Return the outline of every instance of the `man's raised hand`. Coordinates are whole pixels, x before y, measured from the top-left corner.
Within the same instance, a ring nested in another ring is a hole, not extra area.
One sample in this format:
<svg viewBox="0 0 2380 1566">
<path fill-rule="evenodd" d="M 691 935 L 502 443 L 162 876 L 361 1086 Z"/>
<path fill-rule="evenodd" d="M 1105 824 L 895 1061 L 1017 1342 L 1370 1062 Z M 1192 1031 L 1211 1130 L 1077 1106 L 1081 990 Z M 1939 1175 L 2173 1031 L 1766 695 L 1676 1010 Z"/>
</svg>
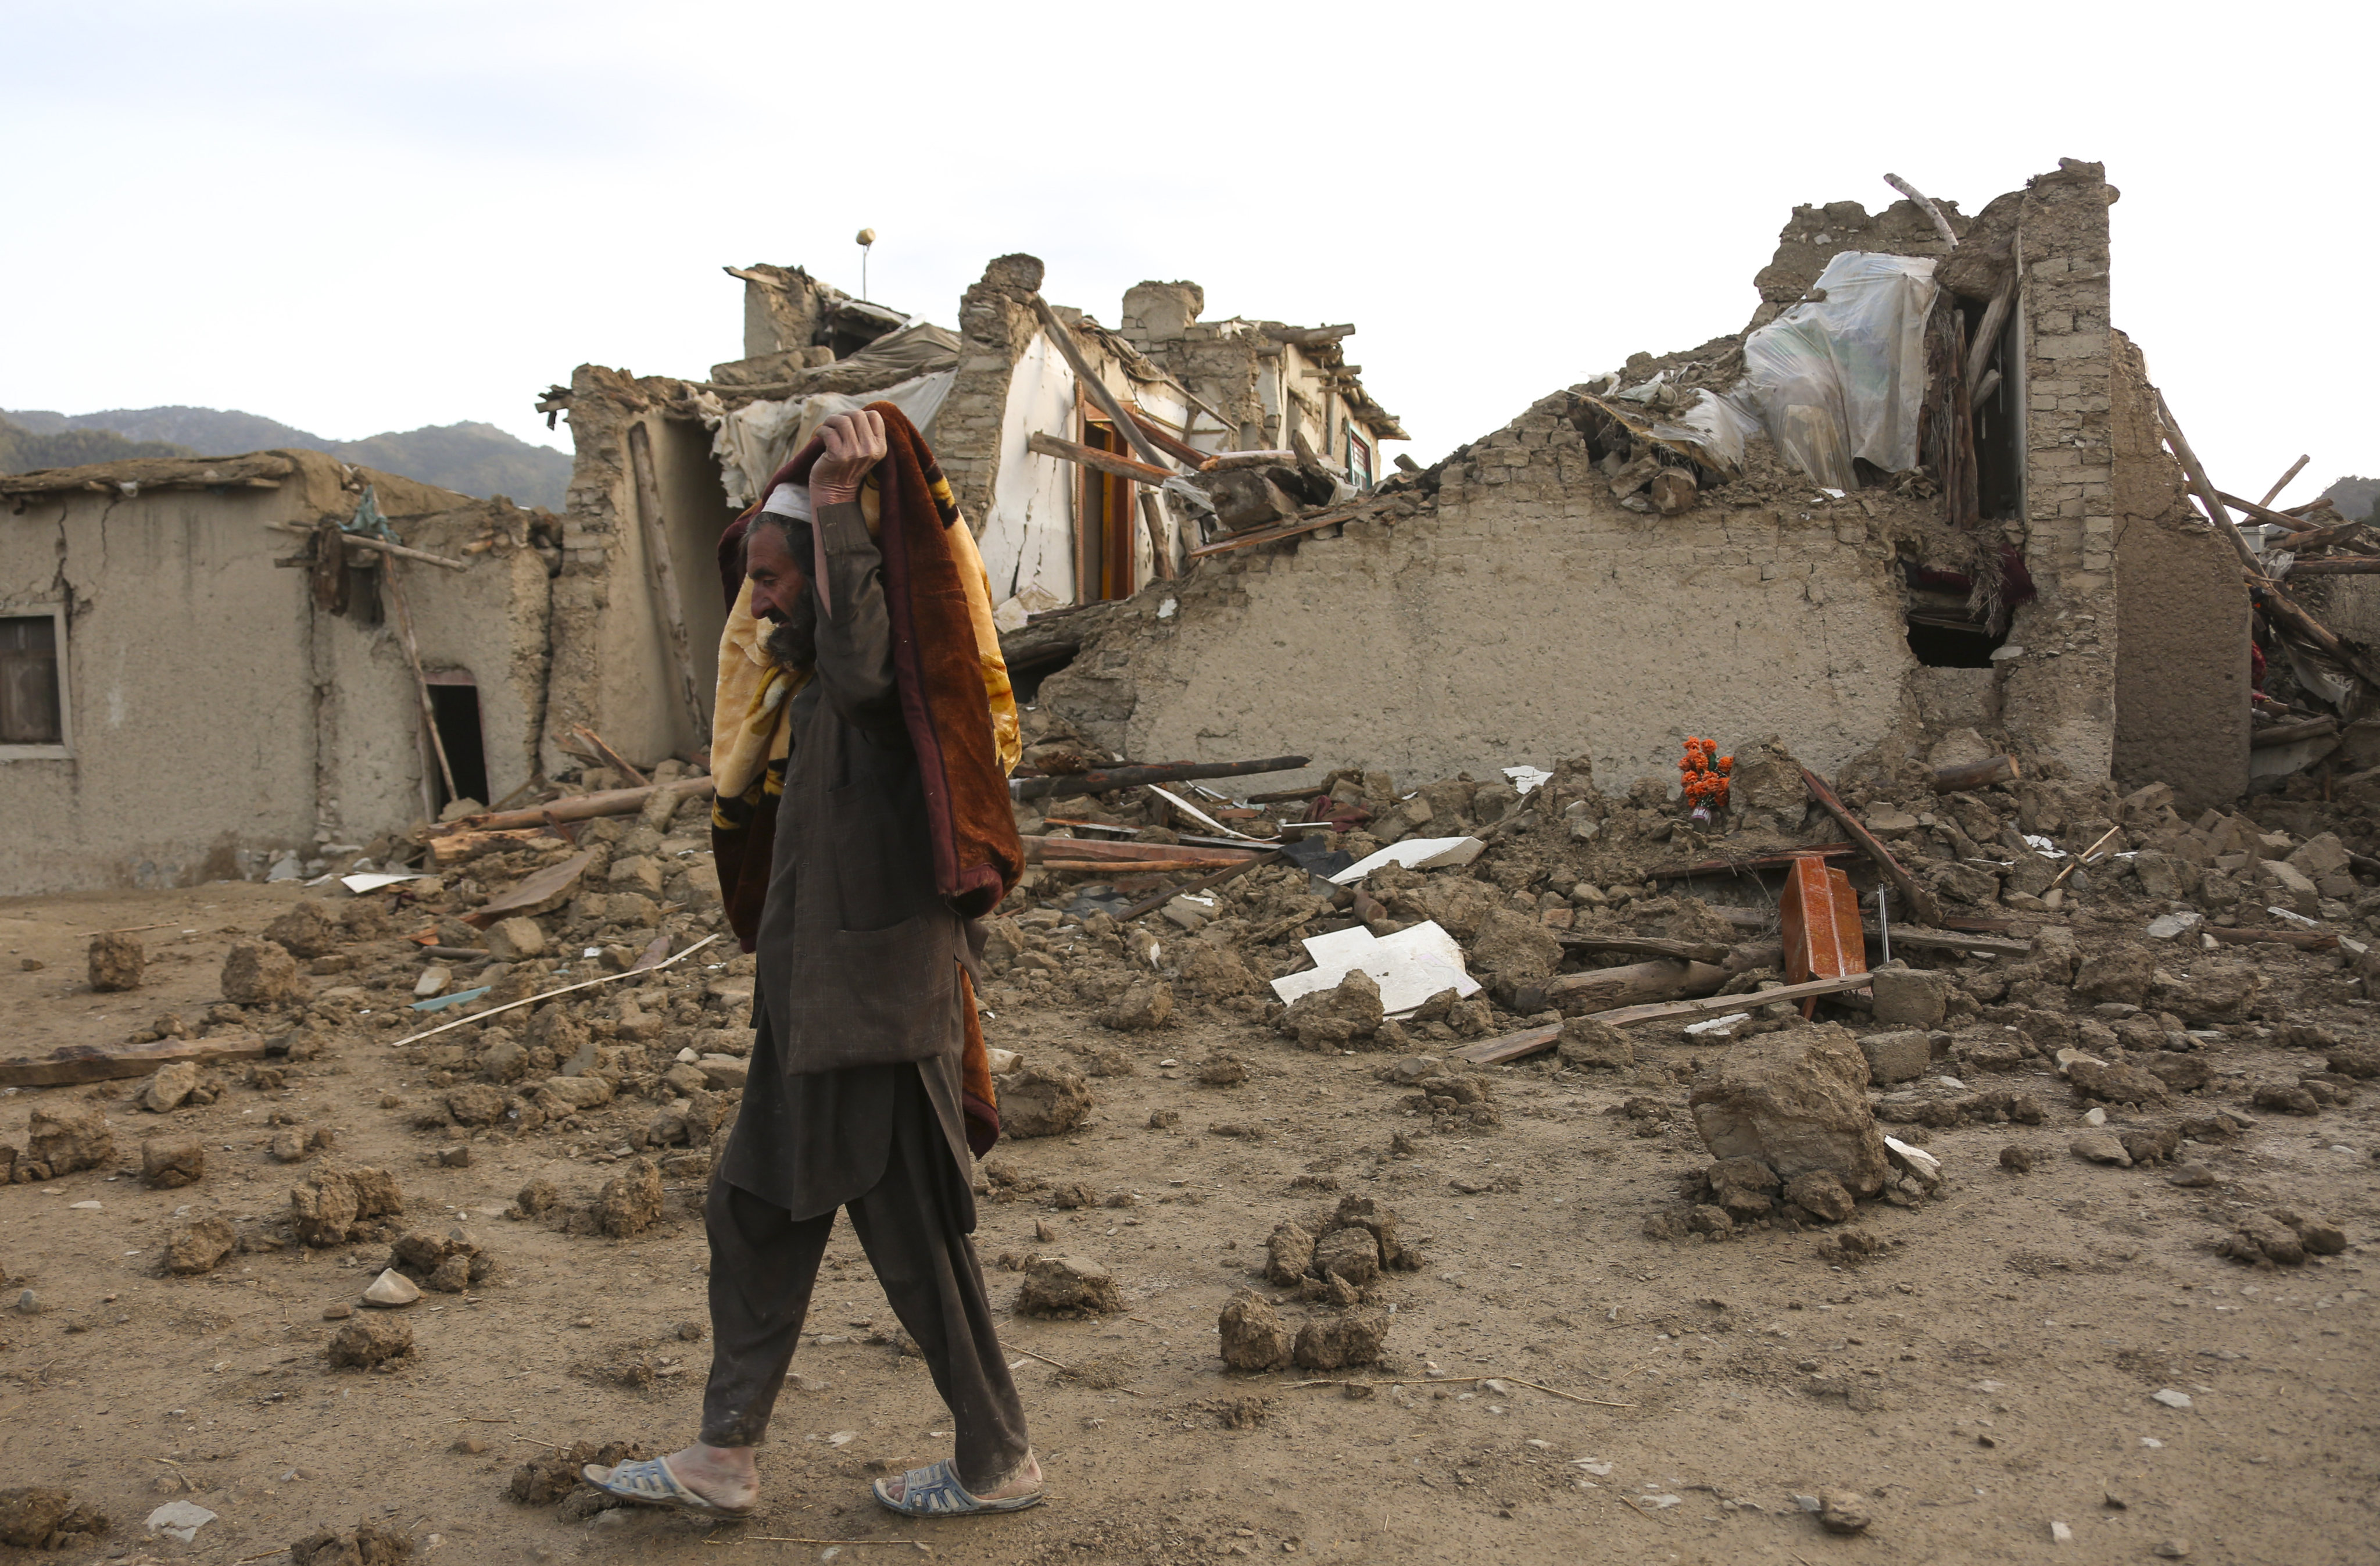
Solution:
<svg viewBox="0 0 2380 1566">
<path fill-rule="evenodd" d="M 818 506 L 855 501 L 867 473 L 887 455 L 888 447 L 881 415 L 866 409 L 830 418 L 820 429 L 825 450 L 812 467 L 809 483 L 813 504 Z"/>
</svg>

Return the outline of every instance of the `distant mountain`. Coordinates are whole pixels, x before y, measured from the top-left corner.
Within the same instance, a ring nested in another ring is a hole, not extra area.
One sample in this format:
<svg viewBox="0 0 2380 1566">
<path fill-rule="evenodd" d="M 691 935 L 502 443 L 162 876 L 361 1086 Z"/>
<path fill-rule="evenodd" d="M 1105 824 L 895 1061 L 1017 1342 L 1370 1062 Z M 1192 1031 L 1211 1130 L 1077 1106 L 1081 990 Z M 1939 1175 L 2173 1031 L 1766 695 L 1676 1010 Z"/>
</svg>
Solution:
<svg viewBox="0 0 2380 1566">
<path fill-rule="evenodd" d="M 380 434 L 358 441 L 332 441 L 261 416 L 237 411 L 177 406 L 140 409 L 121 409 L 71 416 L 39 410 L 0 411 L 0 419 L 18 427 L 14 438 L 0 432 L 0 470 L 12 472 L 155 455 L 223 455 L 285 447 L 303 447 L 476 496 L 505 495 L 523 504 L 562 510 L 573 463 L 570 455 L 522 441 L 489 424 L 469 422 Z M 72 443 L 111 439 L 119 444 L 78 445 Z"/>
<path fill-rule="evenodd" d="M 2343 477 L 2323 492 L 2323 497 L 2331 500 L 2340 515 L 2351 519 L 2380 517 L 2380 479 L 2359 477 Z"/>
<path fill-rule="evenodd" d="M 141 457 L 185 457 L 197 455 L 189 447 L 164 441 L 136 441 L 107 430 L 65 429 L 38 432 L 0 416 L 0 473 L 18 473 L 48 468 L 83 466 Z"/>
</svg>

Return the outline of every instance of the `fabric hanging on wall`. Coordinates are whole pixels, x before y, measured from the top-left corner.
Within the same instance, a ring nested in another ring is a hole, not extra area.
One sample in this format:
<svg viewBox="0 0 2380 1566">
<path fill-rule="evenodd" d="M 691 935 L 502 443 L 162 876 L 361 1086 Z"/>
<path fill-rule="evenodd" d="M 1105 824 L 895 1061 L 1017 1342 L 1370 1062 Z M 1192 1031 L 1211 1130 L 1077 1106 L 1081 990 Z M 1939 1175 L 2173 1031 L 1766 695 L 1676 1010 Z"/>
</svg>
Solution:
<svg viewBox="0 0 2380 1566">
<path fill-rule="evenodd" d="M 756 487 L 790 459 L 829 418 L 859 410 L 871 402 L 887 401 L 899 407 L 921 433 L 928 431 L 956 380 L 955 369 L 916 376 L 887 388 L 857 394 L 824 393 L 777 401 L 757 401 L 730 411 L 709 392 L 696 402 L 707 427 L 714 431 L 713 451 L 728 502 L 740 509 L 759 498 Z"/>
<path fill-rule="evenodd" d="M 1779 451 L 1821 486 L 1849 491 L 1860 487 L 1852 462 L 1862 458 L 1888 474 L 1907 471 L 1919 466 L 1919 414 L 1925 392 L 1925 324 L 1938 290 L 1934 279 L 1936 259 L 1846 251 L 1834 257 L 1811 290 L 1811 296 L 1746 339 L 1743 350 L 1748 373 L 1744 384 Z"/>
</svg>

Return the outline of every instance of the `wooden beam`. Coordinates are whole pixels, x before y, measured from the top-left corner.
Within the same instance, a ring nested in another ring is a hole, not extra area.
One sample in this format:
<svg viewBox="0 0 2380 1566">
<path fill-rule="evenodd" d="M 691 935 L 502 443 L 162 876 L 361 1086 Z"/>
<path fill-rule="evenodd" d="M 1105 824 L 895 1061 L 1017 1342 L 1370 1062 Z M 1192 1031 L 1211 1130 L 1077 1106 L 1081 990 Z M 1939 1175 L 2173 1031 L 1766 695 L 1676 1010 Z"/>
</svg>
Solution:
<svg viewBox="0 0 2380 1566">
<path fill-rule="evenodd" d="M 2271 508 L 2260 503 L 2250 502 L 2230 494 L 2219 492 L 2219 498 L 2224 504 L 2238 510 L 2260 522 L 2287 528 L 2294 533 L 2303 530 L 2303 519 Z"/>
<path fill-rule="evenodd" d="M 1256 856 L 1263 850 L 1232 848 L 1188 847 L 1171 844 L 1073 837 L 1032 836 L 1021 837 L 1027 864 L 1057 859 L 1100 860 L 1104 861 L 1179 860 L 1186 867 L 1220 868 Z"/>
<path fill-rule="evenodd" d="M 2267 492 L 2259 504 L 2263 506 L 2269 506 L 2292 480 L 2307 466 L 2310 460 L 2310 455 L 2301 455 Z"/>
<path fill-rule="evenodd" d="M 396 557 L 413 560 L 455 571 L 468 571 L 470 563 L 394 543 L 379 539 L 346 531 L 343 528 L 340 540 L 342 543 Z M 281 522 L 267 525 L 276 529 L 310 536 L 316 529 L 298 523 Z"/>
<path fill-rule="evenodd" d="M 250 1035 L 220 1035 L 202 1039 L 165 1038 L 148 1043 L 103 1047 L 69 1046 L 42 1059 L 0 1062 L 0 1086 L 51 1086 L 144 1076 L 167 1064 L 181 1062 L 204 1064 L 265 1059 L 268 1050 L 263 1038 Z"/>
<path fill-rule="evenodd" d="M 1285 523 L 1232 535 L 1189 551 L 1189 557 L 1195 560 L 1301 536 L 1325 528 L 1363 518 L 1386 509 L 1394 497 L 1380 497 L 1355 502 Z"/>
<path fill-rule="evenodd" d="M 1960 240 L 1937 204 L 1911 183 L 1895 174 L 1887 173 L 1883 177 L 1886 183 L 1918 206 L 1930 220 L 1939 236 L 1950 249 L 1956 249 Z"/>
<path fill-rule="evenodd" d="M 1916 924 L 1934 925 L 1940 923 L 1940 910 L 1932 894 L 1920 885 L 1876 837 L 1846 808 L 1829 787 L 1807 768 L 1800 769 L 1811 794 L 1871 858 L 1901 896 L 1903 907 Z"/>
<path fill-rule="evenodd" d="M 2252 749 L 2270 748 L 2335 735 L 2340 728 L 2336 718 L 2326 715 L 2306 720 L 2275 724 L 2260 729 L 2252 729 L 2249 744 Z"/>
<path fill-rule="evenodd" d="M 1128 458 L 1038 431 L 1029 433 L 1027 446 L 1030 452 L 1063 459 L 1114 476 L 1145 484 L 1161 484 L 1173 474 Z"/>
<path fill-rule="evenodd" d="M 627 437 L 638 504 L 648 555 L 686 702 L 696 745 L 707 743 L 711 733 L 696 677 L 683 601 L 676 580 L 647 425 L 641 419 L 631 425 Z"/>
<path fill-rule="evenodd" d="M 1032 295 L 1032 305 L 1043 327 L 1072 368 L 1085 394 L 1105 412 L 1121 433 L 1160 476 L 1157 482 L 1172 474 L 1165 466 L 1164 455 L 1133 420 L 1120 401 L 1091 369 L 1075 340 L 1072 330 L 1060 321 L 1041 295 Z"/>
<path fill-rule="evenodd" d="M 1716 1014 L 1736 1010 L 1753 1010 L 1765 1005 L 1864 988 L 1872 981 L 1870 974 L 1861 973 L 1783 986 L 1771 989 L 1634 1006 L 1592 1014 L 1595 1019 L 1618 1027 L 1637 1023 Z"/>
<path fill-rule="evenodd" d="M 2289 576 L 2311 575 L 2314 576 L 2380 574 L 2380 556 L 2350 556 L 2296 562 L 2290 569 Z"/>
<path fill-rule="evenodd" d="M 2198 928 L 2203 933 L 2220 943 L 2230 944 L 2284 944 L 2309 951 L 2327 951 L 2338 948 L 2339 941 L 2336 935 L 2312 931 L 2239 929 L 2201 924 Z"/>
<path fill-rule="evenodd" d="M 1164 889 L 1131 905 L 1117 917 L 1119 923 L 1128 923 L 1161 907 L 1176 896 L 1205 891 L 1224 883 L 1260 867 L 1281 862 L 1283 857 L 1277 849 L 1259 854 L 1230 868 L 1184 884 Z"/>
<path fill-rule="evenodd" d="M 1203 465 L 1212 454 L 1200 451 L 1176 437 L 1155 420 L 1143 414 L 1137 407 L 1126 403 L 1125 408 L 1132 421 L 1156 444 L 1169 455 L 1186 463 L 1195 470 Z"/>
<path fill-rule="evenodd" d="M 639 770 L 630 763 L 604 741 L 600 734 L 585 724 L 573 724 L 573 731 L 592 752 L 596 759 L 622 775 L 631 787 L 649 787 L 650 780 Z"/>
<path fill-rule="evenodd" d="M 427 834 L 432 838 L 463 832 L 544 826 L 550 821 L 576 821 L 638 812 L 655 793 L 710 795 L 716 786 L 712 778 L 706 776 L 640 788 L 605 791 L 557 799 L 527 808 L 483 812 L 431 826 Z"/>
</svg>

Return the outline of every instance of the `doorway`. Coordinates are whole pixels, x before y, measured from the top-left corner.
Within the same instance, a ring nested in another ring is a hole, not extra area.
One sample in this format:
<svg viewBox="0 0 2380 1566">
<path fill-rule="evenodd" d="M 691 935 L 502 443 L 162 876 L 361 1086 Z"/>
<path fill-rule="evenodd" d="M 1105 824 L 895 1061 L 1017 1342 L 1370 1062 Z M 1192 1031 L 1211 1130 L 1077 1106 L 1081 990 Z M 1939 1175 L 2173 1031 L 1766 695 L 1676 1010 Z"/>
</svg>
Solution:
<svg viewBox="0 0 2380 1566">
<path fill-rule="evenodd" d="M 449 794 L 433 748 L 425 742 L 423 746 L 434 819 L 455 797 L 472 799 L 485 806 L 491 802 L 480 700 L 474 677 L 464 670 L 424 671 L 436 734 L 454 776 L 455 793 Z"/>
<path fill-rule="evenodd" d="M 1127 598 L 1135 589 L 1135 482 L 1084 466 L 1081 470 L 1082 490 L 1077 526 L 1078 602 Z M 1094 450 L 1131 458 L 1129 445 L 1110 421 L 1085 414 L 1083 444 Z"/>
</svg>

